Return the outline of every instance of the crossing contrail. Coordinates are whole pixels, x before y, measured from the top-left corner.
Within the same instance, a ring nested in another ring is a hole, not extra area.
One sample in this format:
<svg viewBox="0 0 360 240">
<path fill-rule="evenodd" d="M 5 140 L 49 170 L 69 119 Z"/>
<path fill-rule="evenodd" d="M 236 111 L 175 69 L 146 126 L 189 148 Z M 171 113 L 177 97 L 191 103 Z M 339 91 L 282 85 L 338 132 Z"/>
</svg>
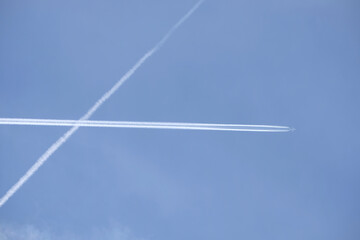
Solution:
<svg viewBox="0 0 360 240">
<path fill-rule="evenodd" d="M 205 0 L 200 0 L 170 29 L 160 41 L 141 58 L 136 62 L 134 66 L 128 70 L 122 78 L 108 91 L 86 112 L 86 114 L 81 117 L 79 121 L 83 121 L 89 119 L 94 113 L 107 99 L 111 97 L 113 93 L 117 91 L 117 90 L 126 80 L 130 78 L 143 63 L 157 51 L 162 47 L 162 46 L 168 39 L 194 12 Z M 36 172 L 55 151 L 60 147 L 77 131 L 80 126 L 79 125 L 75 125 L 69 130 L 46 150 L 46 151 L 31 167 L 6 193 L 0 200 L 0 207 L 2 207 L 15 192 Z"/>
<path fill-rule="evenodd" d="M 48 119 L 34 119 L 12 118 L 0 118 L 0 125 L 25 125 L 52 126 L 61 126 L 94 127 L 126 128 L 139 128 L 162 129 L 197 130 L 231 131 L 261 132 L 287 132 L 293 130 L 289 127 L 285 126 L 263 125 L 255 125 L 233 124 L 220 124 L 198 123 L 187 123 L 165 122 L 144 122 L 122 121 L 105 121 L 83 120 L 70 120 Z"/>
</svg>

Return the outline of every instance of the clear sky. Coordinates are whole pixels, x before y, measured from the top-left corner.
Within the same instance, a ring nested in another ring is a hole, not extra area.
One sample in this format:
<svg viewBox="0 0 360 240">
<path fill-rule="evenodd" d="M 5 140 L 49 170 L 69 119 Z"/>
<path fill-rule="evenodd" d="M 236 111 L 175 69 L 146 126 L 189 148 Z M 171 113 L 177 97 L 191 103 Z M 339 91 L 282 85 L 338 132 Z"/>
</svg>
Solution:
<svg viewBox="0 0 360 240">
<path fill-rule="evenodd" d="M 148 60 L 93 116 L 93 120 L 161 121 L 288 125 L 297 129 L 291 133 L 254 133 L 127 129 L 96 129 L 82 128 L 47 161 L 44 165 L 0 210 L 0 239 L 143 239 L 147 240 L 218 239 L 360 239 L 360 152 L 358 123 L 360 119 L 360 2 L 356 0 L 227 0 L 223 1 L 207 0 L 155 55 Z M 169 1 L 114 0 L 94 1 L 19 1 L 1 0 L 0 5 L 0 117 L 78 119 L 147 51 L 195 4 L 195 0 Z M 4 194 L 53 142 L 69 128 L 18 126 L 0 126 L 0 196 Z"/>
</svg>

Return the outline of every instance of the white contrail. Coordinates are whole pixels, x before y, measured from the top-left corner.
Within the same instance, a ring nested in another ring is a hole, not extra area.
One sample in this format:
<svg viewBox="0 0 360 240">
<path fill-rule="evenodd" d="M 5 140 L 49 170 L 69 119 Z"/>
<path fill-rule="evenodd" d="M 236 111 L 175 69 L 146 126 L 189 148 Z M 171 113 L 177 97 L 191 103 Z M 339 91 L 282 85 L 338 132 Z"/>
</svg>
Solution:
<svg viewBox="0 0 360 240">
<path fill-rule="evenodd" d="M 127 79 L 131 77 L 140 66 L 151 56 L 162 47 L 163 43 L 164 44 L 177 28 L 181 26 L 204 1 L 205 0 L 200 0 L 166 33 L 164 37 L 137 62 L 117 83 L 96 102 L 86 113 L 79 121 L 88 120 L 98 108 L 124 83 Z M 52 145 L 35 163 L 6 193 L 0 200 L 0 207 L 2 207 L 15 192 L 37 171 L 51 155 L 77 131 L 80 126 L 76 125 L 69 130 Z"/>
<path fill-rule="evenodd" d="M 220 124 L 198 123 L 187 123 L 165 122 L 146 122 L 112 121 L 75 120 L 44 119 L 34 119 L 12 118 L 0 118 L 0 125 L 27 125 L 50 126 L 66 126 L 89 127 L 101 127 L 124 128 L 141 128 L 164 129 L 200 130 L 230 131 L 264 132 L 287 132 L 293 130 L 290 128 L 285 126 L 263 125 L 255 125 L 233 124 Z"/>
</svg>

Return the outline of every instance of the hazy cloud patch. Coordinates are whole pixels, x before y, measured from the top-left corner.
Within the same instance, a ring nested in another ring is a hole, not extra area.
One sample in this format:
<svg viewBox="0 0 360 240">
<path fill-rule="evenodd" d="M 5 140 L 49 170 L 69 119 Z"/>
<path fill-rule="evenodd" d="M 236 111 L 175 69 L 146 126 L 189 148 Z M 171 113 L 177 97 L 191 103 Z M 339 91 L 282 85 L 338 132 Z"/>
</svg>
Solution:
<svg viewBox="0 0 360 240">
<path fill-rule="evenodd" d="M 6 224 L 0 223 L 0 240 L 64 240 L 66 239 L 81 240 L 85 239 L 90 240 L 100 239 L 107 240 L 144 240 L 135 236 L 134 236 L 130 229 L 122 226 L 118 224 L 113 224 L 109 226 L 105 227 L 93 228 L 90 232 L 83 235 L 69 233 L 59 234 L 52 231 L 48 229 L 40 229 L 33 225 L 22 225 Z"/>
</svg>

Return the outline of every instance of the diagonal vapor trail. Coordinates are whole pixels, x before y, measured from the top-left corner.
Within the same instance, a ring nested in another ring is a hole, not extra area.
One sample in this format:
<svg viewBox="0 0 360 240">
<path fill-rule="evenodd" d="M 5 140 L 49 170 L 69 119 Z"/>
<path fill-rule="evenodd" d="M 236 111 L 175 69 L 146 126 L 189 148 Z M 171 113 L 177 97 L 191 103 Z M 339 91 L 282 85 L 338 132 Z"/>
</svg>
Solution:
<svg viewBox="0 0 360 240">
<path fill-rule="evenodd" d="M 88 120 L 100 106 L 117 91 L 117 90 L 126 80 L 130 78 L 143 63 L 163 46 L 163 45 L 169 38 L 200 6 L 205 0 L 200 0 L 170 29 L 160 41 L 141 58 L 136 63 L 118 82 L 97 101 L 86 113 L 86 114 L 81 117 L 79 121 Z M 69 130 L 46 150 L 46 151 L 31 167 L 6 193 L 0 200 L 0 207 L 2 207 L 15 192 L 36 172 L 55 151 L 60 147 L 77 131 L 80 126 L 76 125 Z"/>
<path fill-rule="evenodd" d="M 0 125 L 15 125 L 58 126 L 97 127 L 124 128 L 139 128 L 162 129 L 197 130 L 231 131 L 260 132 L 288 132 L 294 130 L 289 127 L 285 126 L 263 125 L 255 125 L 233 124 L 220 124 L 198 123 L 188 123 L 166 122 L 144 122 L 122 121 L 105 121 L 83 120 L 71 120 L 49 119 L 35 119 L 13 118 L 0 118 Z"/>
</svg>

